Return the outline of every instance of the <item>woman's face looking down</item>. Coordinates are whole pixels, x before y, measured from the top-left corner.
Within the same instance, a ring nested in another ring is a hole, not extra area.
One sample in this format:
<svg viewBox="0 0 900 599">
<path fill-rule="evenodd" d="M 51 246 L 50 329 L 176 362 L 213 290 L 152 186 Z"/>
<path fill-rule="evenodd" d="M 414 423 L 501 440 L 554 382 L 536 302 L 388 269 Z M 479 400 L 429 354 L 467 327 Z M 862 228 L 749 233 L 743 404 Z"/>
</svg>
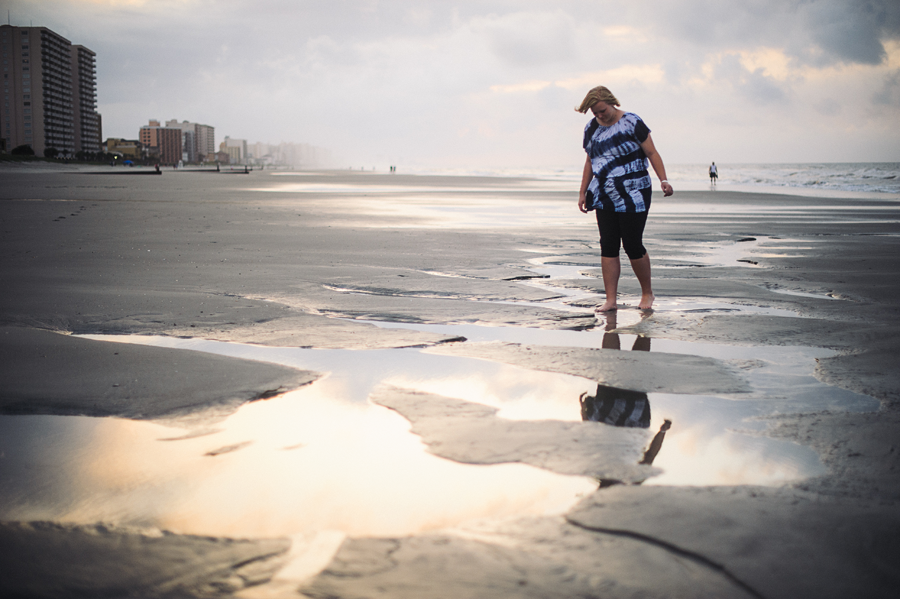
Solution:
<svg viewBox="0 0 900 599">
<path fill-rule="evenodd" d="M 601 125 L 608 126 L 614 123 L 617 118 L 617 111 L 615 107 L 598 100 L 590 108 L 596 119 Z"/>
</svg>

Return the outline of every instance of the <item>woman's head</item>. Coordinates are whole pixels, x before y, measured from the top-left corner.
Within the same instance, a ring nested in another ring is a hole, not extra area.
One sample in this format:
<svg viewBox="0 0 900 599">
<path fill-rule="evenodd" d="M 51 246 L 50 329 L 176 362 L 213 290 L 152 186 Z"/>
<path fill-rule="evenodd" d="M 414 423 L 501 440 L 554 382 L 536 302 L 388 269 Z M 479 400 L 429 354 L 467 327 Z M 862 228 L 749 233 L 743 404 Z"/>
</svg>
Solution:
<svg viewBox="0 0 900 599">
<path fill-rule="evenodd" d="M 609 89 L 604 86 L 597 86 L 589 91 L 580 105 L 576 110 L 577 112 L 585 113 L 598 101 L 603 102 L 611 106 L 620 106 L 619 102 Z"/>
</svg>

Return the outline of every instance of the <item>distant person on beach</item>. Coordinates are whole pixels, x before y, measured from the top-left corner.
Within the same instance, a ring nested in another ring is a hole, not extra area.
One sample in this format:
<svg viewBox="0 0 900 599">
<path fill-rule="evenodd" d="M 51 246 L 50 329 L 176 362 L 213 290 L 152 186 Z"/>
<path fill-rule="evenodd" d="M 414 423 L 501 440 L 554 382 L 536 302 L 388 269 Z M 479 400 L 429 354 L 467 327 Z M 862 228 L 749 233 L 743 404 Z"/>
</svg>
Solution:
<svg viewBox="0 0 900 599">
<path fill-rule="evenodd" d="M 711 185 L 716 186 L 718 176 L 717 169 L 714 161 L 709 168 L 709 173 L 710 181 Z"/>
<path fill-rule="evenodd" d="M 651 287 L 651 269 L 649 256 L 641 241 L 651 201 L 652 183 L 647 168 L 648 160 L 660 180 L 664 196 L 670 196 L 675 192 L 667 179 L 662 158 L 656 150 L 648 128 L 637 114 L 622 111 L 618 100 L 605 86 L 598 86 L 588 92 L 577 111 L 583 113 L 591 111 L 595 117 L 585 126 L 583 147 L 587 155 L 579 194 L 578 207 L 584 213 L 594 209 L 600 234 L 602 275 L 606 297 L 604 304 L 597 308 L 596 312 L 606 312 L 617 309 L 617 291 L 621 268 L 619 256 L 620 246 L 624 248 L 641 287 L 640 309 L 651 310 L 655 298 Z"/>
</svg>

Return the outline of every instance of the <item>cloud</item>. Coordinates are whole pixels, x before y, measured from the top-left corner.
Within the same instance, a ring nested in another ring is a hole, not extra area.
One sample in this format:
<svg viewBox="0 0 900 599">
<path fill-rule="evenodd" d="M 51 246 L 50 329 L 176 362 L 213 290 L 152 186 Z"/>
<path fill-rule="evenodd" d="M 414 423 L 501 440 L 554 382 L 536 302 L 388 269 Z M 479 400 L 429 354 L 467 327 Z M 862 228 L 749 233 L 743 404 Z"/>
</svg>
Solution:
<svg viewBox="0 0 900 599">
<path fill-rule="evenodd" d="M 484 34 L 493 53 L 505 63 L 514 67 L 530 67 L 547 63 L 563 62 L 573 56 L 575 48 L 572 42 L 573 32 L 573 22 L 571 17 L 559 11 L 552 12 L 518 12 L 500 16 L 493 15 L 480 19 L 473 23 L 473 27 Z"/>
<path fill-rule="evenodd" d="M 606 0 L 357 1 L 349 0 L 178 0 L 133 1 L 93 0 L 7 0 L 14 21 L 44 25 L 97 52 L 99 105 L 106 135 L 132 137 L 148 118 L 195 120 L 216 126 L 217 134 L 263 141 L 305 141 L 346 153 L 350 165 L 370 164 L 369 156 L 391 156 L 391 162 L 540 165 L 577 163 L 584 117 L 571 110 L 589 88 L 602 83 L 610 86 L 624 104 L 653 124 L 655 140 L 670 161 L 706 160 L 710 146 L 744 161 L 759 156 L 799 160 L 798 137 L 844 161 L 849 147 L 866 148 L 863 137 L 883 134 L 900 121 L 898 77 L 900 70 L 900 3 L 895 0 L 745 0 L 739 3 L 704 0 L 610 2 Z M 860 143 L 832 143 L 848 135 L 835 115 L 855 113 L 870 115 L 852 133 Z M 775 107 L 761 120 L 759 107 Z"/>
<path fill-rule="evenodd" d="M 839 62 L 877 65 L 887 57 L 883 41 L 900 37 L 900 4 L 894 0 L 871 0 L 851 2 L 836 0 L 820 0 L 802 4 L 798 8 L 798 15 L 813 43 L 810 47 L 797 49 L 797 56 L 810 64 L 825 65 Z"/>
<path fill-rule="evenodd" d="M 885 59 L 884 41 L 900 39 L 900 4 L 895 0 L 865 0 L 852 2 L 844 0 L 745 0 L 739 3 L 723 2 L 712 0 L 688 0 L 679 2 L 666 2 L 654 7 L 660 17 L 647 22 L 655 37 L 678 41 L 695 49 L 740 50 L 755 46 L 782 48 L 799 64 L 823 67 L 838 63 L 857 64 L 878 64 Z"/>
<path fill-rule="evenodd" d="M 874 104 L 885 106 L 891 106 L 895 107 L 900 105 L 900 70 L 896 70 L 885 76 L 882 87 L 877 92 L 872 95 L 872 100 Z"/>
<path fill-rule="evenodd" d="M 841 110 L 841 107 L 839 103 L 833 99 L 823 99 L 814 103 L 814 109 L 821 114 L 828 117 L 834 117 L 840 114 Z"/>
<path fill-rule="evenodd" d="M 719 64 L 714 67 L 715 78 L 728 82 L 738 90 L 740 94 L 754 102 L 762 104 L 784 103 L 787 99 L 787 94 L 781 83 L 765 73 L 765 69 L 761 67 L 751 71 L 745 67 L 739 55 L 733 54 L 728 54 L 721 57 Z"/>
</svg>

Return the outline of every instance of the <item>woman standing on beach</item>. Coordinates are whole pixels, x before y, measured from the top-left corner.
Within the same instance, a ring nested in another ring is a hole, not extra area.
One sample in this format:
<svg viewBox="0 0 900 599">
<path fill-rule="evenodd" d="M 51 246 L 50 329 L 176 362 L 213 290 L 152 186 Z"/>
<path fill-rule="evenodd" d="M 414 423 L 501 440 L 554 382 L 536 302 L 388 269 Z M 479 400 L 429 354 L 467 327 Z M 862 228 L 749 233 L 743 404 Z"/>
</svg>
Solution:
<svg viewBox="0 0 900 599">
<path fill-rule="evenodd" d="M 605 86 L 599 86 L 590 90 L 576 111 L 583 113 L 591 111 L 595 117 L 585 127 L 583 146 L 587 155 L 579 194 L 578 207 L 584 213 L 595 209 L 600 236 L 602 277 L 607 300 L 595 311 L 605 312 L 617 309 L 617 291 L 621 268 L 619 257 L 620 245 L 625 250 L 642 290 L 639 308 L 649 311 L 654 300 L 651 283 L 651 270 L 649 256 L 641 241 L 651 199 L 652 184 L 647 168 L 648 160 L 660 180 L 664 196 L 671 196 L 675 192 L 667 180 L 663 162 L 653 143 L 649 129 L 638 115 L 618 109 L 619 102 Z"/>
</svg>

